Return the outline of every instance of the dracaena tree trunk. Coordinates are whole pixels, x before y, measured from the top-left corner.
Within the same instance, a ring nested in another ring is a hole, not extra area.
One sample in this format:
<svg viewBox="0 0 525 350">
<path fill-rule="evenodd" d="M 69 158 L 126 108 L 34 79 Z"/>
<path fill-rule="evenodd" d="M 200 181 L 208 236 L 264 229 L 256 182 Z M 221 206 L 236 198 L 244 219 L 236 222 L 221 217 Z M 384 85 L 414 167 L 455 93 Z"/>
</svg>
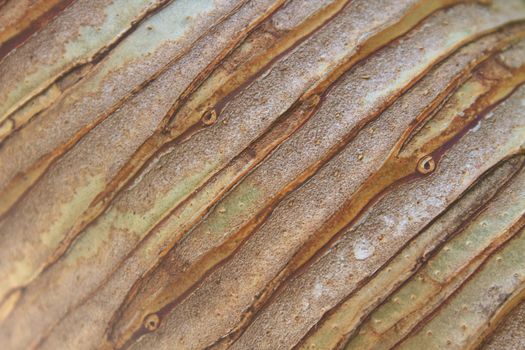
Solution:
<svg viewBox="0 0 525 350">
<path fill-rule="evenodd" d="M 393 349 L 525 349 L 525 44 L 525 0 L 464 1 L 456 0 L 6 0 L 0 2 L 0 349 Z"/>
</svg>

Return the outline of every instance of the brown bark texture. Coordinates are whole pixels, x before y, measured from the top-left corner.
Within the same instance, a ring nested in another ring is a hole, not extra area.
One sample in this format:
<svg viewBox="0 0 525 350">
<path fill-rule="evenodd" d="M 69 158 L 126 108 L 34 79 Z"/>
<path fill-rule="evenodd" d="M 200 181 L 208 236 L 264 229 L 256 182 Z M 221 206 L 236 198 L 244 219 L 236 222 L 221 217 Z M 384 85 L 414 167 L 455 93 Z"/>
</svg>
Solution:
<svg viewBox="0 0 525 350">
<path fill-rule="evenodd" d="M 4 0 L 0 2 L 0 350 L 238 349 L 360 349 L 525 349 L 525 0 Z"/>
</svg>

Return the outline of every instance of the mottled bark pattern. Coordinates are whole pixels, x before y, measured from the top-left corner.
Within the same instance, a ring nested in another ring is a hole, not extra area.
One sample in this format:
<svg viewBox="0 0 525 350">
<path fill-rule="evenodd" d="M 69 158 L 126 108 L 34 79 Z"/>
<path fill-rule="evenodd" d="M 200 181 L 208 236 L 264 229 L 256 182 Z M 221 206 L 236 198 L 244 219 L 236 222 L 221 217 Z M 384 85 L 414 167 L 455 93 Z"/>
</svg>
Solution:
<svg viewBox="0 0 525 350">
<path fill-rule="evenodd" d="M 525 0 L 0 0 L 0 349 L 100 349 L 348 349 L 524 349 L 525 343 Z"/>
</svg>

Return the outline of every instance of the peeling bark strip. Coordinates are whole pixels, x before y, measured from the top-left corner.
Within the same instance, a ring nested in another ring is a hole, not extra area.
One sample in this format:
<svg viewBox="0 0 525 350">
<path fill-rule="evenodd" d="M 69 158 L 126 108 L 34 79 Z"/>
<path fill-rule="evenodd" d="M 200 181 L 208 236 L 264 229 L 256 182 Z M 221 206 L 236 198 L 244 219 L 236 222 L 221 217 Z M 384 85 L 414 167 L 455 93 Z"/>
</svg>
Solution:
<svg viewBox="0 0 525 350">
<path fill-rule="evenodd" d="M 0 5 L 0 61 L 14 49 L 22 44 L 31 36 L 44 27 L 70 5 L 72 4 L 74 0 L 51 0 L 47 1 L 17 0 L 1 0 Z"/>
<path fill-rule="evenodd" d="M 0 121 L 4 121 L 11 113 L 73 68 L 88 63 L 121 36 L 125 34 L 132 25 L 141 21 L 143 17 L 162 4 L 161 0 L 140 1 L 136 0 L 123 2 L 107 1 L 100 0 L 95 3 L 87 1 L 80 0 L 75 2 L 39 33 L 26 42 L 2 61 L 0 67 L 2 73 L 0 95 L 4 102 L 0 109 Z"/>
<path fill-rule="evenodd" d="M 0 223 L 0 345 L 4 349 L 472 349 L 477 347 L 521 349 L 524 335 L 519 328 L 525 294 L 525 3 L 521 0 L 398 0 L 180 0 L 14 1 L 0 2 Z"/>
</svg>

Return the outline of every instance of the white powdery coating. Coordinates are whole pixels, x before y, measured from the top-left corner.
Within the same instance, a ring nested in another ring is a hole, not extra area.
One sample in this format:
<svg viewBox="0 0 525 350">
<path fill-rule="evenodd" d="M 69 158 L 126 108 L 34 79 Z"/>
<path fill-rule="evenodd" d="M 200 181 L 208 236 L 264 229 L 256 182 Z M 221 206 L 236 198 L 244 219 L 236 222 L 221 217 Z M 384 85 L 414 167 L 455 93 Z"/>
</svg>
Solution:
<svg viewBox="0 0 525 350">
<path fill-rule="evenodd" d="M 354 243 L 353 253 L 356 259 L 359 260 L 364 260 L 371 256 L 373 254 L 375 250 L 374 246 L 370 243 L 370 241 L 365 238 L 359 238 L 355 244 Z"/>
</svg>

